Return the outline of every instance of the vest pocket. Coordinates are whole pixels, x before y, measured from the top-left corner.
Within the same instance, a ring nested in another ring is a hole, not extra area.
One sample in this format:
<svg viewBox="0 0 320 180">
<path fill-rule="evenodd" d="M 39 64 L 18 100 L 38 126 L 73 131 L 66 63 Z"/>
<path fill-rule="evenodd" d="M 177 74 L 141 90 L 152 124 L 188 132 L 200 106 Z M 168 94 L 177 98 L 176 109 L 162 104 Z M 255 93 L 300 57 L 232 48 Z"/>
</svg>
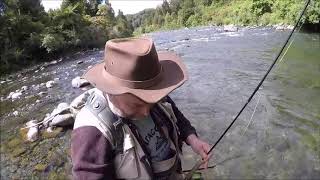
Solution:
<svg viewBox="0 0 320 180">
<path fill-rule="evenodd" d="M 136 159 L 135 156 L 135 152 L 134 148 L 133 148 L 128 149 L 128 150 L 121 154 L 122 153 L 117 154 L 114 160 L 115 169 L 117 178 L 120 179 L 130 179 L 137 178 L 139 174 L 138 172 Z"/>
</svg>

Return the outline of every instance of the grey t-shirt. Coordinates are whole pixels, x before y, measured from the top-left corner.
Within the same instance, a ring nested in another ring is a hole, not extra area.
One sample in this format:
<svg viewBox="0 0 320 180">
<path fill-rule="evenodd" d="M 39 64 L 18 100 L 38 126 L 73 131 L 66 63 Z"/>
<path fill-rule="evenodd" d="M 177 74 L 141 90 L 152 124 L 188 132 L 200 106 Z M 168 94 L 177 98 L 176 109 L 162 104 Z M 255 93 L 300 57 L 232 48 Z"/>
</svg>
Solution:
<svg viewBox="0 0 320 180">
<path fill-rule="evenodd" d="M 139 132 L 144 141 L 148 151 L 149 151 L 151 158 L 152 161 L 161 161 L 166 160 L 169 158 L 170 154 L 170 143 L 168 139 L 163 135 L 162 135 L 152 119 L 150 115 L 148 117 L 141 119 L 136 120 L 132 120 L 132 122 L 136 125 Z"/>
</svg>

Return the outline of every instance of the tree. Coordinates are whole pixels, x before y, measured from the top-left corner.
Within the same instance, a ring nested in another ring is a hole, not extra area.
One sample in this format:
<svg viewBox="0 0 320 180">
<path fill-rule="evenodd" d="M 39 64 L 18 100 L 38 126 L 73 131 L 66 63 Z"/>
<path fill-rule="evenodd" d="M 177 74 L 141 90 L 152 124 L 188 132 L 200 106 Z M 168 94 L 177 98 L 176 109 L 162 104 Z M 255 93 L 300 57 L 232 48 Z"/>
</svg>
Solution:
<svg viewBox="0 0 320 180">
<path fill-rule="evenodd" d="M 85 10 L 86 14 L 90 15 L 91 16 L 95 16 L 98 10 L 98 6 L 102 3 L 102 0 L 87 0 L 85 6 Z"/>
<path fill-rule="evenodd" d="M 121 10 L 120 11 L 119 9 L 118 14 L 116 18 L 116 22 L 117 22 L 115 27 L 114 28 L 115 34 L 119 37 L 127 37 L 132 36 L 133 29 L 130 23 L 129 23 Z"/>
<path fill-rule="evenodd" d="M 170 15 L 171 12 L 169 4 L 167 0 L 164 0 L 161 6 L 162 14 L 162 15 L 166 15 L 168 12 Z"/>
<path fill-rule="evenodd" d="M 174 13 L 178 14 L 178 12 L 181 7 L 181 1 L 183 0 L 171 0 L 170 3 L 170 7 L 169 5 L 171 12 L 176 12 Z"/>
</svg>

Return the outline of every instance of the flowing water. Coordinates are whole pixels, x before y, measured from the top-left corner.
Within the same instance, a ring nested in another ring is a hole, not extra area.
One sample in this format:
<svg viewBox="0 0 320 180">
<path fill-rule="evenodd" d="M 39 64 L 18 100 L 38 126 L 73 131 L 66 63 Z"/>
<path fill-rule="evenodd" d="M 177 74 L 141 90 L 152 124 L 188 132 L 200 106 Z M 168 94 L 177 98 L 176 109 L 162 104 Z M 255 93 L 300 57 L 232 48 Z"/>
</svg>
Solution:
<svg viewBox="0 0 320 180">
<path fill-rule="evenodd" d="M 320 34 L 296 33 L 295 40 L 285 56 L 271 72 L 259 91 L 231 129 L 217 146 L 210 164 L 216 166 L 203 172 L 204 178 L 213 179 L 315 179 L 320 177 Z M 247 100 L 269 67 L 288 35 L 289 31 L 277 31 L 271 28 L 242 28 L 237 32 L 225 32 L 219 27 L 203 27 L 197 28 L 153 33 L 148 35 L 155 39 L 157 49 L 174 51 L 182 57 L 187 67 L 190 79 L 180 88 L 174 91 L 171 95 L 181 110 L 196 128 L 199 136 L 211 144 L 216 141 Z M 28 177 L 48 177 L 52 179 L 58 176 L 69 177 L 71 166 L 69 153 L 71 128 L 64 129 L 63 133 L 54 138 L 43 138 L 35 143 L 24 143 L 18 142 L 19 129 L 26 122 L 32 119 L 42 120 L 45 114 L 51 112 L 59 102 L 69 102 L 83 91 L 71 87 L 71 80 L 75 77 L 80 75 L 90 66 L 102 60 L 103 51 L 86 52 L 70 58 L 65 58 L 61 61 L 32 68 L 22 73 L 14 74 L 4 79 L 1 83 L 1 146 L 1 177 L 5 179 Z M 187 146 L 184 150 L 183 163 L 184 169 L 190 169 L 197 158 Z M 5 99 L 10 92 L 20 88 L 25 85 L 31 87 L 17 100 L 13 101 Z M 54 79 L 56 83 L 53 87 L 48 89 L 43 85 L 38 85 Z M 59 157 L 63 160 L 57 162 L 54 157 Z M 13 111 L 19 111 L 18 115 L 13 115 Z M 78 64 L 79 60 L 84 63 Z"/>
</svg>

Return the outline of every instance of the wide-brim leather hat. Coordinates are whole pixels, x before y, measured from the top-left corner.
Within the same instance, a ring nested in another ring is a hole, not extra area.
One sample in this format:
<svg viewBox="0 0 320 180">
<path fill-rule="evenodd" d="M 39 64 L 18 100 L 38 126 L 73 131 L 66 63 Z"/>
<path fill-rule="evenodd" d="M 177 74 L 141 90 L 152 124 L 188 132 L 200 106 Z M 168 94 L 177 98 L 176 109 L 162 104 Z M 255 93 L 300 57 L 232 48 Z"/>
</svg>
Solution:
<svg viewBox="0 0 320 180">
<path fill-rule="evenodd" d="M 144 101 L 148 103 L 156 103 L 175 89 L 182 85 L 188 78 L 186 68 L 182 62 L 181 58 L 173 52 L 157 52 L 154 44 L 151 38 L 124 38 L 120 39 L 115 39 L 107 41 L 105 47 L 104 62 L 101 63 L 94 66 L 85 73 L 83 77 L 87 80 L 94 86 L 104 92 L 115 95 L 127 93 L 131 93 Z"/>
</svg>

